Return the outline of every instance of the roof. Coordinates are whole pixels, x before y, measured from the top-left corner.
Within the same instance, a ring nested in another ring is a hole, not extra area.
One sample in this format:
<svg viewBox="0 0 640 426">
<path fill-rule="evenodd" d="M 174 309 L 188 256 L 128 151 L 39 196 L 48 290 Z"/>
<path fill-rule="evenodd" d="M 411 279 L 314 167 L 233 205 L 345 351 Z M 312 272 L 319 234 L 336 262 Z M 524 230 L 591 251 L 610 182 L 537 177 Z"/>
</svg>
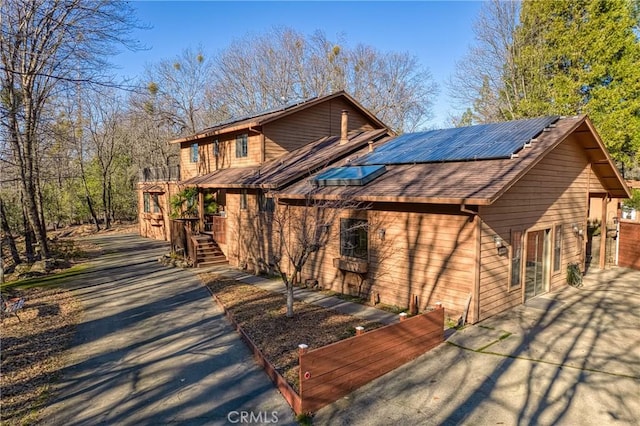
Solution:
<svg viewBox="0 0 640 426">
<path fill-rule="evenodd" d="M 220 169 L 209 174 L 192 178 L 182 182 L 180 184 L 214 188 L 254 188 L 277 189 L 303 178 L 307 177 L 329 165 L 338 161 L 367 146 L 371 142 L 388 137 L 388 129 L 379 129 L 349 134 L 349 141 L 345 144 L 340 144 L 340 136 L 325 137 L 304 146 L 260 166 L 250 167 Z"/>
<path fill-rule="evenodd" d="M 630 196 L 629 191 L 591 123 L 585 115 L 558 119 L 554 125 L 548 127 L 514 156 L 503 158 L 474 161 L 470 159 L 459 161 L 425 162 L 407 163 L 388 157 L 377 162 L 385 165 L 386 173 L 363 186 L 330 186 L 320 187 L 313 184 L 313 179 L 301 181 L 278 192 L 282 198 L 304 198 L 310 194 L 319 199 L 350 199 L 354 201 L 407 202 L 446 204 L 491 205 L 550 152 L 571 134 L 587 135 L 578 138 L 592 164 L 592 168 L 612 197 L 626 198 Z M 372 164 L 371 158 L 375 158 L 375 153 L 369 154 L 362 149 L 359 158 L 352 158 L 351 165 Z M 376 148 L 376 152 L 382 152 L 402 136 L 385 142 L 381 147 Z M 421 145 L 417 145 L 412 149 L 419 150 Z"/>
<path fill-rule="evenodd" d="M 358 162 L 363 165 L 390 164 L 410 164 L 430 162 L 455 161 L 467 161 L 483 159 L 509 158 L 519 151 L 546 128 L 558 120 L 557 116 L 545 117 L 446 129 L 433 130 L 425 132 L 403 134 L 381 147 Z"/>
<path fill-rule="evenodd" d="M 140 190 L 144 192 L 155 193 L 162 193 L 166 192 L 164 187 L 160 185 L 151 183 L 152 184 L 148 184 L 147 183 L 140 185 Z"/>
<path fill-rule="evenodd" d="M 386 125 L 349 95 L 343 91 L 339 91 L 332 94 L 319 97 L 315 97 L 296 103 L 291 103 L 272 109 L 241 117 L 236 118 L 222 122 L 191 135 L 170 141 L 170 143 L 179 143 L 195 141 L 201 139 L 227 133 L 258 127 L 330 100 L 341 97 L 351 104 L 370 120 L 380 128 L 386 128 Z"/>
</svg>

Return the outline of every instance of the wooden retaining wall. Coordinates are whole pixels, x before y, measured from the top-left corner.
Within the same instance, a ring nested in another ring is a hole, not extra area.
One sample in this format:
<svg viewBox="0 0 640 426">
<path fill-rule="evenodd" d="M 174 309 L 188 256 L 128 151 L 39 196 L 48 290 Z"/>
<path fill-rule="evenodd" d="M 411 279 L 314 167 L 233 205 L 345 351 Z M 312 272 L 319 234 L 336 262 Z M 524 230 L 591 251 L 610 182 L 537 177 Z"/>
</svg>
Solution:
<svg viewBox="0 0 640 426">
<path fill-rule="evenodd" d="M 381 376 L 416 358 L 444 341 L 444 309 L 440 308 L 433 311 L 410 318 L 403 321 L 364 333 L 317 349 L 306 351 L 303 348 L 300 352 L 300 387 L 301 409 L 304 413 L 313 412 L 326 405 L 337 400 L 376 378 Z"/>
<path fill-rule="evenodd" d="M 620 226 L 619 241 L 618 266 L 631 268 L 640 270 L 640 223 L 636 222 L 621 220 L 619 226 Z"/>
</svg>

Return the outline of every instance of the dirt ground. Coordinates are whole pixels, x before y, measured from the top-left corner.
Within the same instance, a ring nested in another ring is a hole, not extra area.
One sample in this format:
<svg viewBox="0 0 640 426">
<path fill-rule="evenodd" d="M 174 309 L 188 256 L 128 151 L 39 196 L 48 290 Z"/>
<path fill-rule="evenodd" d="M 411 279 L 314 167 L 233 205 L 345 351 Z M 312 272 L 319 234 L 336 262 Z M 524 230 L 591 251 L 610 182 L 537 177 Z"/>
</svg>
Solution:
<svg viewBox="0 0 640 426">
<path fill-rule="evenodd" d="M 18 311 L 19 318 L 13 315 L 3 318 L 0 330 L 1 347 L 0 384 L 0 392 L 2 396 L 1 415 L 3 425 L 31 424 L 48 395 L 49 386 L 56 378 L 60 370 L 64 365 L 64 351 L 69 345 L 75 329 L 81 317 L 81 306 L 68 291 L 57 288 L 32 288 L 16 291 L 15 295 L 25 298 L 26 302 L 22 310 Z"/>
<path fill-rule="evenodd" d="M 284 295 L 263 290 L 251 285 L 240 283 L 234 280 L 226 279 L 210 274 L 199 274 L 202 280 L 223 304 L 266 357 L 294 388 L 298 392 L 298 344 L 304 343 L 314 349 L 355 335 L 355 327 L 361 325 L 369 330 L 382 326 L 378 323 L 363 323 L 362 319 L 342 314 L 317 306 L 299 302 L 294 303 L 294 318 L 286 318 L 286 299 Z"/>
</svg>

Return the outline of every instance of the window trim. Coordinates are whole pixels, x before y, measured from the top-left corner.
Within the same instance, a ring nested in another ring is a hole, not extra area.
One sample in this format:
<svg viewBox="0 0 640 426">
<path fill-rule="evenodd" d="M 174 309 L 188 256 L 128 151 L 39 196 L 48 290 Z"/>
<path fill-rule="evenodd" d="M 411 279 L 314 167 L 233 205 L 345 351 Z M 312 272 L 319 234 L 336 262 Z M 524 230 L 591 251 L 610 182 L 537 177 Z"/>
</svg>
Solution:
<svg viewBox="0 0 640 426">
<path fill-rule="evenodd" d="M 236 158 L 244 158 L 248 157 L 248 134 L 244 133 L 245 134 L 238 135 L 236 138 L 236 148 L 235 152 L 236 154 Z"/>
<path fill-rule="evenodd" d="M 350 258 L 368 261 L 369 257 L 369 224 L 367 219 L 355 218 L 340 218 L 340 238 L 339 242 L 340 246 L 340 256 Z M 357 240 L 355 243 L 353 248 L 346 247 L 349 240 Z"/>
<path fill-rule="evenodd" d="M 552 275 L 557 275 L 561 273 L 562 269 L 562 254 L 564 246 L 564 241 L 563 234 L 564 230 L 562 224 L 555 224 L 554 227 L 552 256 L 553 256 L 551 268 Z"/>
<path fill-rule="evenodd" d="M 511 230 L 510 242 L 509 263 L 508 291 L 517 290 L 522 288 L 523 275 L 522 271 L 523 271 L 524 239 L 525 232 L 522 230 Z M 514 284 L 514 264 L 516 249 L 519 249 L 518 265 L 517 268 L 518 270 L 516 275 L 518 282 Z"/>
</svg>

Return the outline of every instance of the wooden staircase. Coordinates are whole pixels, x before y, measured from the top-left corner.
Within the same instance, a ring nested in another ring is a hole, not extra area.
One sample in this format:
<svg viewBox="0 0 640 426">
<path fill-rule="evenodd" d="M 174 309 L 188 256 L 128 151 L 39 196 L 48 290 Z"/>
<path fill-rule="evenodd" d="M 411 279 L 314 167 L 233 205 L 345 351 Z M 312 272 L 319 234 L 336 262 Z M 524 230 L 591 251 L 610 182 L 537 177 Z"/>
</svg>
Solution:
<svg viewBox="0 0 640 426">
<path fill-rule="evenodd" d="M 228 264 L 228 260 L 218 245 L 210 235 L 204 234 L 191 236 L 196 250 L 196 257 L 195 266 L 200 268 L 218 265 Z"/>
</svg>

